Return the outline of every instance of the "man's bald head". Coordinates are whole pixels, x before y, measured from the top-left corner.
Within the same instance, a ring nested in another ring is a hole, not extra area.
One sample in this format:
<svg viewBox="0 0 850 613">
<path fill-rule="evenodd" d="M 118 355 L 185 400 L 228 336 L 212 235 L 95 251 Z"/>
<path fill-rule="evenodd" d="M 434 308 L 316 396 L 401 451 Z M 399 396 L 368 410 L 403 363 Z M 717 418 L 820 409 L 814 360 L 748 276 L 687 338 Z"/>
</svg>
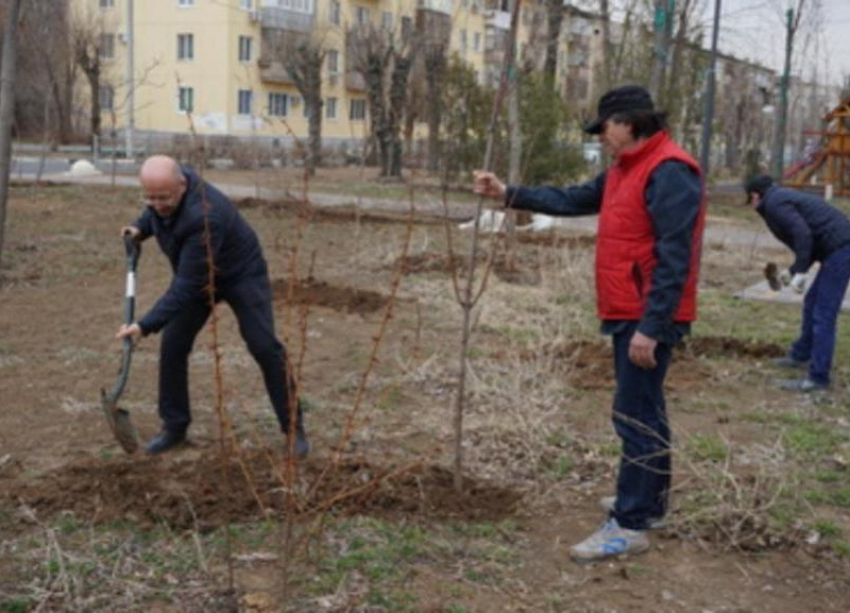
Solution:
<svg viewBox="0 0 850 613">
<path fill-rule="evenodd" d="M 143 163 L 139 174 L 141 186 L 147 201 L 154 209 L 159 216 L 166 217 L 172 215 L 177 208 L 186 188 L 186 180 L 179 165 L 173 158 L 163 155 L 156 155 L 150 157 Z"/>
</svg>

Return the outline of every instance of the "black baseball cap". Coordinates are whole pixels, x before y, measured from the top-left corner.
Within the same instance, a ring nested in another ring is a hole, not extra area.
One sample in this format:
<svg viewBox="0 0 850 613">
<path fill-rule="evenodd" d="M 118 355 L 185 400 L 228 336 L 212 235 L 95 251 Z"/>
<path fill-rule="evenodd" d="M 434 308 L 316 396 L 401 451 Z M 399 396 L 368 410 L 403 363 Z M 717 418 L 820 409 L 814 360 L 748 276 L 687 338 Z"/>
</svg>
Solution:
<svg viewBox="0 0 850 613">
<path fill-rule="evenodd" d="M 584 126 L 585 133 L 596 135 L 602 133 L 603 123 L 613 115 L 621 112 L 641 110 L 653 111 L 655 108 L 650 94 L 645 88 L 635 85 L 626 85 L 607 91 L 599 100 L 597 108 L 597 118 Z"/>
<path fill-rule="evenodd" d="M 756 193 L 761 197 L 763 197 L 768 188 L 774 185 L 775 181 L 770 175 L 764 174 L 760 174 L 748 179 L 744 184 L 744 189 L 746 193 L 746 204 L 749 204 L 752 194 Z"/>
</svg>

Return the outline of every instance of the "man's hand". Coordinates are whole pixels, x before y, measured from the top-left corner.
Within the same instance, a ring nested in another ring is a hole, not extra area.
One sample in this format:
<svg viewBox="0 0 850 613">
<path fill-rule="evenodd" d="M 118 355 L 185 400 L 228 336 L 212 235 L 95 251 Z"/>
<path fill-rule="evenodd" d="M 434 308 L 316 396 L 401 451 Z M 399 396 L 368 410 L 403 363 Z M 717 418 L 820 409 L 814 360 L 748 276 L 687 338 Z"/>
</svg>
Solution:
<svg viewBox="0 0 850 613">
<path fill-rule="evenodd" d="M 498 179 L 495 174 L 485 171 L 477 170 L 473 172 L 474 180 L 474 193 L 478 194 L 485 197 L 497 200 L 504 201 L 506 190 L 505 184 Z"/>
<path fill-rule="evenodd" d="M 143 336 L 141 327 L 136 323 L 131 324 L 122 324 L 116 336 L 117 339 L 122 340 L 125 338 L 129 337 L 134 344 L 138 342 Z"/>
<path fill-rule="evenodd" d="M 789 284 L 792 290 L 798 294 L 802 294 L 805 289 L 807 281 L 807 275 L 803 273 L 795 273 L 791 279 Z"/>
<path fill-rule="evenodd" d="M 629 359 L 636 365 L 645 369 L 652 369 L 656 367 L 656 362 L 654 354 L 657 345 L 657 341 L 637 331 L 636 331 L 631 339 L 629 347 Z"/>
<path fill-rule="evenodd" d="M 141 232 L 139 228 L 135 226 L 125 226 L 121 228 L 121 236 L 123 237 L 129 234 L 134 240 L 138 240 L 141 234 Z"/>
</svg>

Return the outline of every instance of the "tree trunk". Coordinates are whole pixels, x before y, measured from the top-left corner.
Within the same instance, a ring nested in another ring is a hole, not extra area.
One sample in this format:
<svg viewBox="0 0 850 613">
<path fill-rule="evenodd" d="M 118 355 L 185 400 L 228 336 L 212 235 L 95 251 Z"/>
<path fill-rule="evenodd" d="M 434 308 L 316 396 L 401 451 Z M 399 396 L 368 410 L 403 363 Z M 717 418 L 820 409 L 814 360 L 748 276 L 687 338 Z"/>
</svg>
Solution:
<svg viewBox="0 0 850 613">
<path fill-rule="evenodd" d="M 12 125 L 14 120 L 15 90 L 17 58 L 17 44 L 18 22 L 22 0 L 8 0 L 3 30 L 2 59 L 0 63 L 0 270 L 2 270 L 2 257 L 5 233 L 5 223 L 11 165 Z"/>
<path fill-rule="evenodd" d="M 548 0 L 547 5 L 547 33 L 545 58 L 544 67 L 544 73 L 550 80 L 551 86 L 555 88 L 560 34 L 564 15 L 563 8 L 563 0 Z"/>
<path fill-rule="evenodd" d="M 406 56 L 396 56 L 391 77 L 388 116 L 389 144 L 387 172 L 386 177 L 401 177 L 403 147 L 400 135 L 402 118 L 407 97 L 409 75 L 413 62 L 411 53 Z"/>
<path fill-rule="evenodd" d="M 440 157 L 440 130 L 442 110 L 442 98 L 441 85 L 445 75 L 446 63 L 445 50 L 442 46 L 438 47 L 434 46 L 428 53 L 425 59 L 426 80 L 427 88 L 427 121 L 428 129 L 427 152 L 427 169 L 433 172 L 438 169 Z"/>
<path fill-rule="evenodd" d="M 614 80 L 612 65 L 612 55 L 610 25 L 610 13 L 609 0 L 600 0 L 601 26 L 602 43 L 601 44 L 602 51 L 603 79 L 603 86 L 600 91 L 606 91 L 612 88 Z"/>
<path fill-rule="evenodd" d="M 309 135 L 308 144 L 309 151 L 305 163 L 308 176 L 314 176 L 317 167 L 321 164 L 322 154 L 322 122 L 323 102 L 321 96 L 321 89 L 310 96 L 309 109 L 308 131 Z"/>
</svg>

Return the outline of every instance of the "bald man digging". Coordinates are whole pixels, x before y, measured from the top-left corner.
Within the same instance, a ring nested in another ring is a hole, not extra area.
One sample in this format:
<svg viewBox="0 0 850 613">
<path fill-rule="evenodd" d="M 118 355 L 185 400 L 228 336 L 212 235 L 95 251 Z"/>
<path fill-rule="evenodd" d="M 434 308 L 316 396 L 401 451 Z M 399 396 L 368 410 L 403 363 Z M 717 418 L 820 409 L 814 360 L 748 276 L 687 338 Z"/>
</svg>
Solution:
<svg viewBox="0 0 850 613">
<path fill-rule="evenodd" d="M 122 325 L 117 335 L 119 339 L 130 337 L 134 340 L 162 330 L 159 384 L 159 411 L 163 430 L 146 445 L 147 454 L 160 454 L 185 441 L 191 418 L 188 385 L 188 361 L 195 339 L 211 313 L 208 256 L 204 233 L 205 224 L 204 201 L 208 203 L 207 218 L 211 234 L 210 242 L 215 270 L 215 302 L 226 301 L 235 313 L 241 334 L 250 352 L 261 368 L 268 394 L 282 430 L 288 433 L 290 421 L 290 398 L 294 398 L 294 385 L 288 375 L 285 348 L 275 335 L 270 282 L 266 263 L 256 234 L 224 194 L 204 181 L 193 171 L 180 165 L 172 158 L 162 155 L 149 157 L 141 168 L 140 177 L 146 208 L 134 224 L 122 229 L 140 242 L 153 235 L 172 266 L 174 276 L 168 289 L 144 317 L 131 325 Z M 301 458 L 310 451 L 299 409 L 296 418 L 295 453 Z"/>
</svg>

